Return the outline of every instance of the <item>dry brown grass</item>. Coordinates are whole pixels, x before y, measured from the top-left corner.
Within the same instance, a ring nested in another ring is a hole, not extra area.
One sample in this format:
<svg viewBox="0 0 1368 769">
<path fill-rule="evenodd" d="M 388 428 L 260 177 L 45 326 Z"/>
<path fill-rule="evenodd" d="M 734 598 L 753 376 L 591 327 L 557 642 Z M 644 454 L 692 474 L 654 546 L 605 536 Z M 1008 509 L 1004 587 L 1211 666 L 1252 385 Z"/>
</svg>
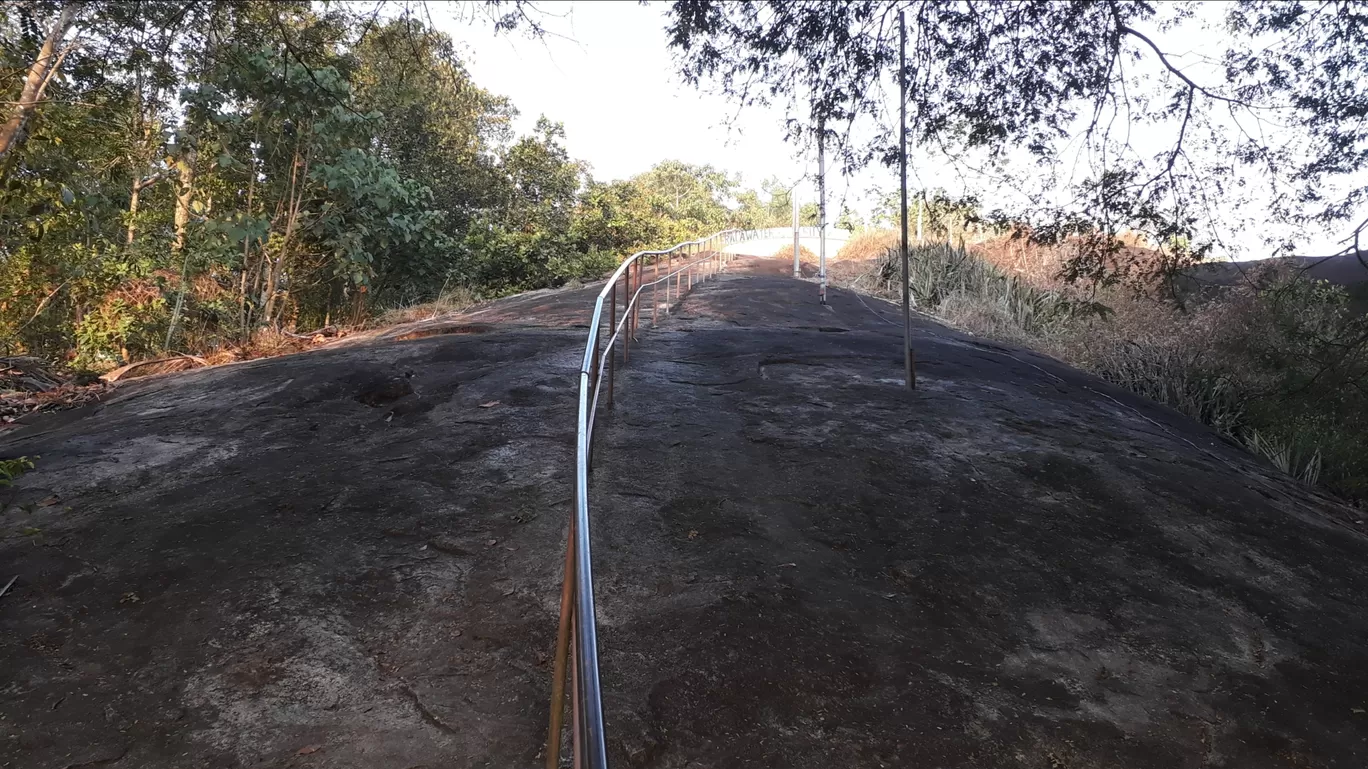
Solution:
<svg viewBox="0 0 1368 769">
<path fill-rule="evenodd" d="M 1138 394 L 1164 404 L 1206 424 L 1307 484 L 1321 482 L 1352 500 L 1368 501 L 1368 402 L 1350 382 L 1368 380 L 1368 351 L 1348 353 L 1347 342 L 1368 337 L 1368 321 L 1336 309 L 1331 288 L 1304 281 L 1292 284 L 1256 274 L 1251 280 L 1177 304 L 1168 293 L 1136 291 L 1136 284 L 1086 290 L 1063 284 L 1059 269 L 1067 255 L 1062 248 L 1043 248 L 1003 237 L 959 250 L 936 246 L 913 250 L 909 285 L 917 307 L 964 331 L 1040 350 Z M 884 249 L 882 258 L 838 261 L 831 273 L 836 284 L 894 299 L 900 294 L 897 252 Z"/>
<path fill-rule="evenodd" d="M 885 230 L 871 231 L 867 230 L 853 236 L 840 250 L 836 255 L 837 261 L 864 262 L 882 258 L 888 250 L 899 248 L 900 244 L 900 234 L 893 230 Z"/>
<path fill-rule="evenodd" d="M 800 246 L 799 253 L 800 261 L 815 264 L 819 261 L 819 256 L 804 246 Z M 774 253 L 773 258 L 791 261 L 793 258 L 793 249 L 791 245 L 786 245 Z"/>
<path fill-rule="evenodd" d="M 443 315 L 460 311 L 473 306 L 477 301 L 473 293 L 464 287 L 457 287 L 446 290 L 434 301 L 402 308 L 397 308 L 386 311 L 369 325 L 376 328 L 381 328 L 437 318 Z"/>
<path fill-rule="evenodd" d="M 1056 288 L 1061 285 L 1060 275 L 1072 250 L 1066 246 L 1045 246 L 1033 243 L 1025 238 L 1014 238 L 1006 235 L 992 237 L 969 246 L 969 250 L 997 267 L 1007 274 L 1014 275 L 1041 287 Z"/>
</svg>

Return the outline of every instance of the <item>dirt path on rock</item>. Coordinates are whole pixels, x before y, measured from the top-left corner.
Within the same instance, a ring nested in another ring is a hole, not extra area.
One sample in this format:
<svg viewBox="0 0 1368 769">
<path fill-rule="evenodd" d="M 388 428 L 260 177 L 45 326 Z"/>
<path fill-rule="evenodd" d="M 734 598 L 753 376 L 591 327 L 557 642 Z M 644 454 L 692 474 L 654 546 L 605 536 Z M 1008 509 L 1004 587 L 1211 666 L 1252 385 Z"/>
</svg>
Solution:
<svg viewBox="0 0 1368 769">
<path fill-rule="evenodd" d="M 829 308 L 774 260 L 750 260 L 691 294 L 657 330 L 644 329 L 599 429 L 592 497 L 609 747 L 616 767 L 1359 767 L 1366 755 L 1368 546 L 1351 512 L 1280 477 L 1194 423 L 1039 355 L 974 339 L 919 318 L 916 337 L 921 390 L 903 392 L 897 308 L 832 288 Z M 132 383 L 106 403 L 41 419 L 6 438 L 3 454 L 42 457 L 7 496 L 0 564 L 21 578 L 0 601 L 0 767 L 536 767 L 544 733 L 561 555 L 571 496 L 576 375 L 593 288 L 509 299 L 448 323 L 461 331 L 365 343 Z"/>
</svg>

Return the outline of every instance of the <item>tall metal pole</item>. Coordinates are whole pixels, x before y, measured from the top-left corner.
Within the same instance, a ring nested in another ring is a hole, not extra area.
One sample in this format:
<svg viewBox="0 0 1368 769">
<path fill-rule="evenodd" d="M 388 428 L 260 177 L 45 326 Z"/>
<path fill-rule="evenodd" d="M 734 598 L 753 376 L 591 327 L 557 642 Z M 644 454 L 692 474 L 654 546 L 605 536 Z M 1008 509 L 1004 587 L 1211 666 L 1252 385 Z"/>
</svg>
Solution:
<svg viewBox="0 0 1368 769">
<path fill-rule="evenodd" d="M 818 173 L 819 207 L 819 300 L 824 306 L 827 302 L 826 243 L 826 212 L 825 179 L 824 146 L 825 139 L 824 128 L 824 119 L 819 118 L 818 129 Z"/>
<path fill-rule="evenodd" d="M 926 201 L 925 190 L 923 189 L 920 194 L 917 216 L 917 231 L 916 229 L 917 243 L 920 245 L 924 243 L 923 226 L 923 217 L 926 206 Z"/>
<path fill-rule="evenodd" d="M 793 245 L 793 278 L 801 278 L 800 253 L 800 211 L 797 192 L 798 182 L 795 183 L 791 191 L 792 211 Z"/>
<path fill-rule="evenodd" d="M 902 293 L 902 305 L 904 328 L 904 359 L 905 387 L 910 390 L 915 388 L 911 339 L 909 270 L 907 163 L 907 126 L 906 113 L 907 91 L 906 54 L 906 31 L 904 15 L 900 10 L 899 16 L 900 36 L 899 78 L 900 84 L 900 146 L 899 150 L 900 174 Z"/>
</svg>

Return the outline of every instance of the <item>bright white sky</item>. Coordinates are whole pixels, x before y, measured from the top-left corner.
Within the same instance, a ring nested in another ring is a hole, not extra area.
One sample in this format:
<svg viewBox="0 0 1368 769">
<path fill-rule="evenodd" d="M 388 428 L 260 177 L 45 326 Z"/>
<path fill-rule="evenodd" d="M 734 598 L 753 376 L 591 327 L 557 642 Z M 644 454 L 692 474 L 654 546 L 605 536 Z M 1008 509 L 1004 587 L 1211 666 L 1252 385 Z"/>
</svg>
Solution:
<svg viewBox="0 0 1368 769">
<path fill-rule="evenodd" d="M 739 112 L 733 103 L 684 84 L 677 74 L 664 30 L 667 4 L 581 0 L 577 2 L 542 2 L 539 7 L 550 15 L 542 20 L 551 35 L 534 41 L 521 34 L 493 36 L 489 25 L 455 19 L 459 6 L 429 3 L 434 22 L 465 47 L 464 56 L 475 83 L 492 92 L 509 97 L 521 113 L 515 127 L 519 134 L 529 133 L 541 114 L 565 126 L 567 147 L 572 157 L 589 162 L 596 180 L 628 178 L 670 158 L 740 174 L 744 187 L 755 188 L 772 175 L 789 183 L 816 170 L 815 157 L 795 157 L 795 148 L 783 141 L 783 109 L 751 107 Z M 866 169 L 852 180 L 833 172 L 828 176 L 828 220 L 835 221 L 843 203 L 867 216 L 873 201 L 865 194 L 872 188 L 896 190 L 896 172 L 878 166 Z M 992 189 L 992 185 L 961 178 L 948 168 L 923 167 L 920 182 L 914 166 L 910 187 L 940 187 L 956 195 L 967 186 Z M 1200 66 L 1202 30 L 1179 30 L 1183 37 L 1168 40 L 1178 48 L 1169 52 L 1184 66 Z M 1328 232 L 1305 244 L 1321 254 L 1336 249 Z M 1252 240 L 1236 245 L 1244 259 L 1267 252 Z M 800 200 L 811 201 L 816 197 L 812 183 L 799 187 Z M 980 194 L 989 209 L 999 202 Z M 1011 195 L 999 187 L 996 194 Z"/>
<path fill-rule="evenodd" d="M 519 133 L 530 132 L 540 114 L 564 124 L 569 154 L 590 164 L 594 178 L 605 181 L 633 176 L 666 159 L 710 165 L 729 173 L 741 173 L 744 186 L 757 189 L 762 181 L 774 175 L 789 184 L 815 167 L 815 160 L 795 159 L 794 148 L 783 141 L 782 110 L 746 109 L 730 129 L 722 123 L 738 113 L 735 105 L 684 84 L 676 74 L 665 33 L 665 3 L 601 2 L 546 3 L 541 7 L 558 16 L 545 19 L 547 29 L 563 37 L 548 36 L 544 41 L 529 40 L 519 34 L 492 37 L 487 25 L 473 25 L 437 15 L 441 6 L 433 3 L 434 22 L 466 46 L 467 65 L 475 82 L 486 90 L 509 97 L 521 113 L 516 127 Z M 851 199 L 866 188 L 836 178 L 830 179 L 829 218 L 835 220 L 841 195 L 849 188 Z M 870 182 L 893 189 L 896 179 L 880 170 Z M 799 191 L 809 201 L 815 195 Z"/>
</svg>

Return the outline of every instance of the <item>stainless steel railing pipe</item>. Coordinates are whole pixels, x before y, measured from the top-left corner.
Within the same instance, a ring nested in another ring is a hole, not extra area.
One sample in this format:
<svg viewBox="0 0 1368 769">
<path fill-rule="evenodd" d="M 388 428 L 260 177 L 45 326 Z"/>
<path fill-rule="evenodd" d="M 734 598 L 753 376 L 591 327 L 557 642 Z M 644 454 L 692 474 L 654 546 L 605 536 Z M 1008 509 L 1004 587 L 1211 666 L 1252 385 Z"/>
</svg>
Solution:
<svg viewBox="0 0 1368 769">
<path fill-rule="evenodd" d="M 721 251 L 726 245 L 754 238 L 753 231 L 726 230 L 698 240 L 685 242 L 664 250 L 639 252 L 626 259 L 611 275 L 596 298 L 579 374 L 574 510 L 569 527 L 556 654 L 546 759 L 547 769 L 559 767 L 567 668 L 571 678 L 572 752 L 576 769 L 606 769 L 607 764 L 593 587 L 588 490 L 594 424 L 606 368 L 608 380 L 608 406 L 612 409 L 616 350 L 621 340 L 625 359 L 640 320 L 640 299 L 649 287 L 654 301 L 661 283 L 665 286 L 667 315 L 672 300 L 679 301 L 687 288 L 724 270 L 732 256 Z M 610 306 L 609 335 L 601 339 L 605 299 Z M 617 315 L 617 286 L 623 285 L 623 313 Z M 707 254 L 696 259 L 687 258 L 676 268 L 675 255 Z M 648 283 L 643 265 L 650 261 L 654 268 Z M 658 305 L 652 309 L 652 325 L 656 325 Z M 667 259 L 664 274 L 660 271 L 661 256 Z"/>
</svg>

